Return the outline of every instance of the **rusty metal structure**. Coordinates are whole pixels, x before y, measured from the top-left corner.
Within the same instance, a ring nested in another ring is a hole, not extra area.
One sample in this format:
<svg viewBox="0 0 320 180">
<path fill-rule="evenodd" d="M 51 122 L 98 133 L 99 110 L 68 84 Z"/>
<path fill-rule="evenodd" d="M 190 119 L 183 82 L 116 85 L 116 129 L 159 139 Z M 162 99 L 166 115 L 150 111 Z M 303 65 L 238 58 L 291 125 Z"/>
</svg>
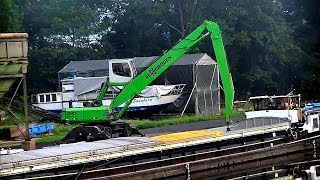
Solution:
<svg viewBox="0 0 320 180">
<path fill-rule="evenodd" d="M 24 107 L 24 118 L 26 129 L 28 129 L 28 121 L 27 98 L 27 88 L 26 77 L 28 61 L 27 55 L 28 51 L 28 45 L 27 41 L 28 35 L 27 33 L 2 33 L 0 36 L 0 97 L 1 99 L 10 88 L 17 79 L 21 79 L 21 80 L 17 89 L 18 89 L 23 79 L 23 85 Z M 29 140 L 28 130 L 26 132 L 26 140 Z M 15 93 L 18 91 L 16 89 Z"/>
<path fill-rule="evenodd" d="M 4 96 L 5 93 L 9 90 L 12 85 L 18 78 L 22 78 L 27 72 L 28 59 L 27 58 L 28 46 L 27 42 L 28 34 L 26 33 L 5 33 L 0 35 L 0 98 Z"/>
</svg>

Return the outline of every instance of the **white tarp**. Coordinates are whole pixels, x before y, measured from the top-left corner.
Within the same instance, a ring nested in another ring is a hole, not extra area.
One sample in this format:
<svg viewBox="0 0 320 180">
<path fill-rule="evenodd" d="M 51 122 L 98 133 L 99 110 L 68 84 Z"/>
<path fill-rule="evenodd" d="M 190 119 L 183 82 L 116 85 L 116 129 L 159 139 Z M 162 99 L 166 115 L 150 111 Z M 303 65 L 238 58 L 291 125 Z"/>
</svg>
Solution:
<svg viewBox="0 0 320 180">
<path fill-rule="evenodd" d="M 151 86 L 148 86 L 143 90 L 142 91 L 139 95 L 143 97 L 152 97 L 156 96 L 156 97 L 160 98 L 160 96 L 166 95 L 168 94 L 174 89 L 175 85 L 166 85 L 168 86 L 162 85 L 155 85 Z"/>
<path fill-rule="evenodd" d="M 106 80 L 107 77 L 94 77 L 90 78 L 78 78 L 74 79 L 73 83 L 74 85 L 74 91 L 76 96 L 85 95 L 83 94 L 89 93 L 93 91 L 98 91 Z M 156 97 L 160 98 L 160 96 L 166 95 L 170 93 L 175 86 L 176 85 L 154 85 L 152 86 L 147 86 L 139 95 L 142 97 Z M 119 87 L 115 87 L 111 88 L 113 91 L 120 92 L 118 91 L 123 88 Z"/>
<path fill-rule="evenodd" d="M 100 90 L 101 86 L 106 80 L 107 77 L 94 77 L 90 78 L 78 78 L 74 79 L 73 83 L 74 85 L 74 91 L 76 96 L 82 95 L 86 93 L 93 92 L 91 91 L 96 91 Z"/>
</svg>

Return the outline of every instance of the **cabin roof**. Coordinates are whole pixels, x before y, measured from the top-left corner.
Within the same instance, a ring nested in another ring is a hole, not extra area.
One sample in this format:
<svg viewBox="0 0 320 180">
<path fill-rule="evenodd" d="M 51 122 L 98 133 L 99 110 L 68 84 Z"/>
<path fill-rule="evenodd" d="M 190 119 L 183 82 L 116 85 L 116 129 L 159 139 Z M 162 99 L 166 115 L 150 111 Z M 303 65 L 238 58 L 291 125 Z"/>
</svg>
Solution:
<svg viewBox="0 0 320 180">
<path fill-rule="evenodd" d="M 298 95 L 284 95 L 274 96 L 276 95 L 272 96 L 267 96 L 269 95 L 262 96 L 258 96 L 250 97 L 249 100 L 265 99 L 269 99 L 282 98 L 294 98 L 301 97 L 299 93 Z"/>
<path fill-rule="evenodd" d="M 76 61 L 72 61 L 59 71 L 59 73 L 80 72 L 84 73 L 89 72 L 100 70 L 106 73 L 109 68 L 108 62 L 110 59 L 105 59 L 101 60 L 96 60 Z M 187 54 L 181 57 L 181 59 L 177 61 L 174 65 L 174 66 L 179 65 L 191 65 L 199 63 L 202 65 L 211 64 L 216 64 L 216 63 L 211 57 L 204 53 L 199 53 L 201 54 Z M 159 57 L 157 56 L 153 56 L 149 57 L 136 57 L 132 58 L 136 68 L 145 68 L 157 58 Z M 116 60 L 118 59 L 113 59 L 112 60 Z M 125 58 L 123 59 L 127 59 L 129 58 Z"/>
</svg>

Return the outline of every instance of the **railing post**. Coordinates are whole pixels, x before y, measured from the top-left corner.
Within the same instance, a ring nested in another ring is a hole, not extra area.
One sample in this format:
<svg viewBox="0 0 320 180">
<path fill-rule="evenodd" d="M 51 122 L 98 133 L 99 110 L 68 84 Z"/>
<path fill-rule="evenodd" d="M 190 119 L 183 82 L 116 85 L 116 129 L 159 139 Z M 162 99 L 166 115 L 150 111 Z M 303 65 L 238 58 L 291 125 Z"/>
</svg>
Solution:
<svg viewBox="0 0 320 180">
<path fill-rule="evenodd" d="M 248 118 L 247 120 L 246 118 L 245 123 L 246 128 L 248 128 L 247 124 Z"/>
<path fill-rule="evenodd" d="M 27 96 L 27 88 L 26 73 L 24 73 L 23 76 L 23 88 L 24 104 L 24 118 L 26 131 L 26 135 L 25 139 L 26 141 L 30 141 L 29 132 L 29 128 L 28 115 L 28 111 Z"/>
</svg>

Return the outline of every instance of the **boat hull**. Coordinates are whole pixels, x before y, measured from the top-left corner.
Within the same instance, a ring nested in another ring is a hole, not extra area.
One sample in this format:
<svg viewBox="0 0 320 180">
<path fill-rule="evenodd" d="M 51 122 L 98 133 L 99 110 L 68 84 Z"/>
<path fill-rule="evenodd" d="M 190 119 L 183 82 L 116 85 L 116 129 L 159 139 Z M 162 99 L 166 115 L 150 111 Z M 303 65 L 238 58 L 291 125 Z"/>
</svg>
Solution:
<svg viewBox="0 0 320 180">
<path fill-rule="evenodd" d="M 132 103 L 131 104 L 128 109 L 128 111 L 149 111 L 149 110 L 153 112 L 162 110 L 170 104 L 174 102 L 180 95 L 181 94 L 177 94 L 175 95 L 171 95 L 161 96 L 160 98 L 156 97 L 152 97 L 144 98 L 145 97 L 138 98 L 134 98 Z M 65 108 L 69 108 L 69 106 L 71 102 L 50 102 L 48 103 L 40 103 L 32 104 L 35 106 L 46 110 L 52 112 L 57 113 L 61 113 L 62 109 Z M 72 102 L 72 107 L 83 107 L 83 103 L 87 101 L 75 101 L 77 102 Z M 113 100 L 109 99 L 107 100 L 103 100 L 103 105 L 107 106 L 111 104 L 109 103 Z M 120 107 L 114 110 L 119 111 L 123 105 L 120 105 Z"/>
</svg>

